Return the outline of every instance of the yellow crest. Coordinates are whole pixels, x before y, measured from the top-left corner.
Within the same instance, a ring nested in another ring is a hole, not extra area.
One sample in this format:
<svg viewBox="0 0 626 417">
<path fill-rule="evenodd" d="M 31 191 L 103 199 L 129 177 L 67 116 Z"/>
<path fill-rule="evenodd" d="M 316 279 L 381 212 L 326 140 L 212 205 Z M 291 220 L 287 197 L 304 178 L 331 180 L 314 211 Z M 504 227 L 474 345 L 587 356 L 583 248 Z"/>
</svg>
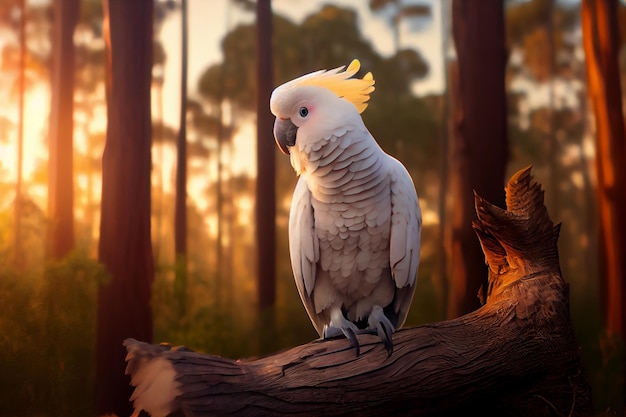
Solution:
<svg viewBox="0 0 626 417">
<path fill-rule="evenodd" d="M 374 85 L 375 81 L 371 72 L 364 75 L 362 79 L 356 78 L 352 78 L 360 69 L 360 60 L 354 59 L 344 71 L 340 71 L 346 66 L 344 66 L 329 70 L 321 70 L 303 76 L 297 79 L 293 80 L 294 86 L 303 86 L 308 85 L 322 87 L 334 92 L 338 97 L 346 99 L 356 107 L 360 114 L 367 108 L 370 95 L 375 89 Z"/>
</svg>

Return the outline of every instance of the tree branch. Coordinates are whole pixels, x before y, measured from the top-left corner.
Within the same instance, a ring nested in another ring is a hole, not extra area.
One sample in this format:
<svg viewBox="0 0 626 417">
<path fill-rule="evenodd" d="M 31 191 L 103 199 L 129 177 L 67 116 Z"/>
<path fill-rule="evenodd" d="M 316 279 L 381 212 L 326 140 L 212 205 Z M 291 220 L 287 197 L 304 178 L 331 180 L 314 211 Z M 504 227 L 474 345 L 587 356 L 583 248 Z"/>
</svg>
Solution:
<svg viewBox="0 0 626 417">
<path fill-rule="evenodd" d="M 377 416 L 383 414 L 420 416 L 473 414 L 488 415 L 589 415 L 591 407 L 590 393 L 569 316 L 568 287 L 561 276 L 556 246 L 559 228 L 553 225 L 543 204 L 543 190 L 533 181 L 529 167 L 513 175 L 507 186 L 507 211 L 500 209 L 476 196 L 477 219 L 473 225 L 480 239 L 489 267 L 489 287 L 485 304 L 476 311 L 455 319 L 401 330 L 393 334 L 394 352 L 388 359 L 385 348 L 376 336 L 360 335 L 361 353 L 358 357 L 345 339 L 313 342 L 255 360 L 232 360 L 163 345 L 152 345 L 131 339 L 125 340 L 129 373 L 136 388 L 133 398 L 136 409 L 143 409 L 158 417 L 179 410 L 187 416 L 232 415 L 313 415 L 336 416 L 344 415 Z"/>
</svg>

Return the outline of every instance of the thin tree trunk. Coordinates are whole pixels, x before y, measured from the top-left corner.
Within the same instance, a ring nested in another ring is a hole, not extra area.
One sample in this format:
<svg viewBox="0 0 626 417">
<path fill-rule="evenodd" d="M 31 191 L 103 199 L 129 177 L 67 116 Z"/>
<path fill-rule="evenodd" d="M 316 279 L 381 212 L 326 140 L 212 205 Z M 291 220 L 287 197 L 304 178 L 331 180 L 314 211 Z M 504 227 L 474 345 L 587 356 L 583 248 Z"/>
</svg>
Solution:
<svg viewBox="0 0 626 417">
<path fill-rule="evenodd" d="M 224 300 L 222 299 L 223 287 L 225 279 L 224 271 L 223 246 L 223 207 L 224 203 L 223 188 L 223 145 L 227 138 L 230 139 L 230 135 L 227 131 L 224 121 L 224 104 L 226 95 L 225 86 L 226 75 L 229 69 L 229 59 L 225 56 L 224 61 L 220 69 L 219 77 L 218 94 L 216 106 L 218 123 L 217 130 L 216 173 L 216 214 L 217 218 L 216 245 L 216 265 L 215 288 L 214 292 L 216 309 L 220 311 Z M 226 2 L 226 8 L 225 21 L 228 27 L 230 26 L 231 16 L 231 2 Z"/>
<path fill-rule="evenodd" d="M 441 312 L 445 317 L 447 310 L 447 300 L 449 289 L 449 283 L 447 279 L 449 275 L 449 255 L 447 251 L 449 244 L 448 224 L 449 203 L 448 199 L 449 185 L 449 177 L 450 139 L 453 123 L 451 108 L 453 81 L 458 80 L 457 76 L 451 73 L 456 70 L 456 62 L 449 60 L 450 36 L 450 0 L 440 2 L 442 21 L 442 54 L 444 61 L 444 91 L 442 101 L 441 130 L 441 152 L 440 175 L 440 186 L 438 198 L 438 204 L 439 222 L 438 226 L 439 236 L 439 245 L 437 257 L 437 274 L 439 278 L 436 282 L 436 287 L 439 293 Z"/>
<path fill-rule="evenodd" d="M 600 218 L 600 231 L 603 248 L 600 252 L 601 277 L 605 278 L 606 308 L 606 323 L 608 331 L 622 337 L 626 336 L 626 309 L 625 302 L 626 252 L 626 201 L 626 140 L 621 97 L 621 84 L 617 59 L 619 48 L 617 26 L 617 1 L 607 0 L 582 0 L 582 16 L 589 94 L 593 104 L 596 124 L 596 165 Z"/>
<path fill-rule="evenodd" d="M 58 260 L 74 248 L 74 220 L 73 209 L 74 195 L 73 172 L 73 151 L 74 77 L 75 70 L 74 59 L 74 30 L 78 21 L 80 6 L 80 0 L 54 0 L 52 56 L 51 104 L 49 128 L 48 207 L 48 216 L 50 220 L 48 235 L 48 256 Z"/>
<path fill-rule="evenodd" d="M 256 233 L 257 255 L 258 291 L 258 306 L 261 311 L 273 306 L 275 302 L 275 243 L 276 239 L 275 226 L 276 207 L 275 178 L 275 149 L 272 136 L 273 128 L 273 119 L 268 105 L 273 86 L 272 55 L 271 39 L 272 27 L 272 13 L 270 0 L 258 0 L 257 5 L 257 84 L 258 88 L 257 97 L 257 172 L 256 195 Z"/>
<path fill-rule="evenodd" d="M 583 182 L 583 186 L 582 191 L 586 205 L 583 223 L 583 229 L 588 233 L 587 254 L 584 259 L 585 270 L 589 277 L 596 275 L 598 268 L 598 235 L 593 231 L 597 230 L 597 201 L 591 172 L 594 166 L 593 158 L 589 158 L 585 149 L 585 145 L 587 133 L 591 130 L 588 115 L 589 113 L 588 108 L 589 104 L 585 97 L 586 93 L 582 92 L 578 94 L 581 105 L 579 110 L 582 117 L 583 122 L 578 144 L 578 154 Z"/>
<path fill-rule="evenodd" d="M 151 241 L 150 197 L 151 149 L 151 103 L 150 99 L 153 38 L 153 1 L 104 0 L 103 4 L 105 20 L 104 30 L 107 47 L 107 138 L 102 160 L 102 204 L 99 249 L 99 259 L 109 272 L 110 281 L 100 287 L 98 298 L 96 356 L 96 411 L 98 415 L 114 413 L 120 416 L 129 416 L 132 410 L 128 401 L 130 393 L 129 378 L 124 376 L 124 357 L 123 340 L 131 335 L 148 339 L 152 339 L 152 318 L 150 300 L 154 271 Z"/>
<path fill-rule="evenodd" d="M 217 311 L 221 310 L 223 302 L 221 295 L 223 290 L 224 275 L 223 242 L 223 171 L 222 155 L 223 151 L 223 144 L 226 139 L 226 129 L 224 125 L 223 104 L 224 106 L 224 82 L 226 69 L 225 66 L 227 61 L 225 60 L 224 65 L 221 70 L 222 81 L 220 83 L 218 105 L 217 103 L 218 115 L 217 143 L 216 158 L 216 214 L 217 218 L 216 245 L 216 285 L 215 294 Z"/>
<path fill-rule="evenodd" d="M 183 316 L 185 312 L 187 285 L 187 192 L 187 144 L 186 131 L 187 99 L 188 21 L 187 0 L 182 0 L 181 5 L 182 26 L 181 77 L 181 84 L 179 133 L 177 139 L 176 199 L 175 210 L 175 259 L 176 269 L 174 291 L 177 304 L 179 317 Z"/>
<path fill-rule="evenodd" d="M 559 205 L 559 168 L 561 164 L 560 159 L 560 147 L 559 140 L 556 134 L 555 103 L 556 54 L 554 23 L 554 0 L 547 0 L 544 21 L 547 39 L 548 57 L 548 81 L 549 85 L 548 110 L 548 135 L 547 140 L 549 148 L 548 152 L 548 156 L 550 171 L 549 195 L 547 196 L 548 204 L 552 211 L 556 213 L 560 212 Z"/>
<path fill-rule="evenodd" d="M 626 234 L 626 138 L 621 93 L 621 84 L 618 61 L 619 48 L 617 15 L 618 7 L 618 0 L 582 0 L 583 45 L 585 50 L 588 85 L 588 92 L 594 109 L 596 133 L 596 167 L 599 221 L 599 249 L 598 253 L 601 285 L 605 310 L 605 322 L 608 338 L 616 337 L 619 341 L 615 355 L 619 355 L 620 345 L 622 354 L 626 337 Z M 622 359 L 622 367 L 621 393 L 626 385 L 626 362 Z M 623 414 L 625 406 L 623 400 L 617 412 Z"/>
<path fill-rule="evenodd" d="M 236 234 L 237 208 L 235 203 L 236 193 L 236 179 L 232 170 L 232 162 L 234 161 L 236 152 L 235 151 L 232 135 L 229 141 L 228 151 L 229 159 L 228 205 L 229 211 L 228 222 L 229 250 L 226 267 L 228 272 L 228 276 L 235 277 L 236 273 L 234 256 L 238 242 Z M 227 281 L 225 299 L 228 305 L 233 305 L 233 301 L 235 282 L 234 278 Z M 234 106 L 230 107 L 230 119 L 232 125 L 236 112 Z M 233 131 L 231 126 L 230 132 Z"/>
<path fill-rule="evenodd" d="M 505 88 L 505 76 L 506 56 L 503 3 L 496 1 L 476 1 L 454 0 L 452 5 L 453 19 L 453 32 L 458 60 L 458 85 L 453 102 L 454 120 L 454 136 L 451 145 L 451 162 L 450 187 L 455 209 L 451 219 L 451 281 L 448 302 L 448 317 L 452 318 L 476 309 L 480 305 L 476 294 L 485 282 L 487 272 L 481 253 L 481 249 L 470 225 L 474 215 L 474 190 L 499 206 L 503 206 L 502 192 L 508 155 L 507 134 L 507 112 Z"/>
<path fill-rule="evenodd" d="M 17 141 L 17 161 L 16 184 L 16 194 L 14 204 L 14 264 L 19 267 L 23 264 L 21 233 L 22 209 L 22 184 L 23 166 L 24 116 L 26 51 L 26 0 L 21 0 L 20 5 L 21 14 L 20 17 L 19 42 L 20 46 L 18 75 L 18 106 Z"/>
<path fill-rule="evenodd" d="M 164 175 L 163 171 L 164 163 L 164 144 L 165 140 L 164 135 L 163 108 L 163 79 L 159 78 L 156 82 L 156 96 L 157 124 L 157 129 L 156 136 L 158 144 L 157 150 L 158 158 L 157 174 L 158 188 L 158 197 L 156 213 L 156 235 L 154 247 L 154 257 L 157 265 L 162 262 L 163 232 L 164 202 Z"/>
</svg>

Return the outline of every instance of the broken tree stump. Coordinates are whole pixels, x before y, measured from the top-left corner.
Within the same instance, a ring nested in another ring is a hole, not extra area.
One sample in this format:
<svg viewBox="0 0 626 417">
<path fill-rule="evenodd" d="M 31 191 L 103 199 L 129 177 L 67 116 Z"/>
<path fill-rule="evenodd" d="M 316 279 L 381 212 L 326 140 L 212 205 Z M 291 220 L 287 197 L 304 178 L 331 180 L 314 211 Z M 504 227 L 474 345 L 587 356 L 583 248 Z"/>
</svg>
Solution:
<svg viewBox="0 0 626 417">
<path fill-rule="evenodd" d="M 557 245 L 559 226 L 552 223 L 543 202 L 543 190 L 534 180 L 529 167 L 513 175 L 506 187 L 506 211 L 476 197 L 477 220 L 473 223 L 489 267 L 489 284 L 485 291 L 485 304 L 478 310 L 455 319 L 400 330 L 393 335 L 394 351 L 390 358 L 377 336 L 359 335 L 362 354 L 358 357 L 345 339 L 312 342 L 272 355 L 252 360 L 233 360 L 194 352 L 186 348 L 175 348 L 126 339 L 128 370 L 135 389 L 132 399 L 137 410 L 144 410 L 156 417 L 176 412 L 189 416 L 235 415 L 240 416 L 298 416 L 382 415 L 439 416 L 451 415 L 582 416 L 591 415 L 591 393 L 583 368 L 569 313 L 568 286 L 561 275 Z"/>
</svg>

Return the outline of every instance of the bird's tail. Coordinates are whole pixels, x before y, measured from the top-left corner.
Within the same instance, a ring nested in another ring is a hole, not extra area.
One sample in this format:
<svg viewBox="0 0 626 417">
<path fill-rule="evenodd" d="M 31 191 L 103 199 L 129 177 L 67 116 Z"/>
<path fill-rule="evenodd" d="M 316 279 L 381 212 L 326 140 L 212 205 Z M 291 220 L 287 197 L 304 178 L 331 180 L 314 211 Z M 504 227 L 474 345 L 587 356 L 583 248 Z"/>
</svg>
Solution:
<svg viewBox="0 0 626 417">
<path fill-rule="evenodd" d="M 176 381 L 176 371 L 173 364 L 163 354 L 171 348 L 164 345 L 153 345 L 132 339 L 126 339 L 124 345 L 127 349 L 127 363 L 126 374 L 131 375 L 131 384 L 136 387 L 131 397 L 135 410 L 133 416 L 143 410 L 147 412 L 153 417 L 164 417 L 174 411 L 176 398 L 181 394 L 180 383 Z"/>
</svg>

